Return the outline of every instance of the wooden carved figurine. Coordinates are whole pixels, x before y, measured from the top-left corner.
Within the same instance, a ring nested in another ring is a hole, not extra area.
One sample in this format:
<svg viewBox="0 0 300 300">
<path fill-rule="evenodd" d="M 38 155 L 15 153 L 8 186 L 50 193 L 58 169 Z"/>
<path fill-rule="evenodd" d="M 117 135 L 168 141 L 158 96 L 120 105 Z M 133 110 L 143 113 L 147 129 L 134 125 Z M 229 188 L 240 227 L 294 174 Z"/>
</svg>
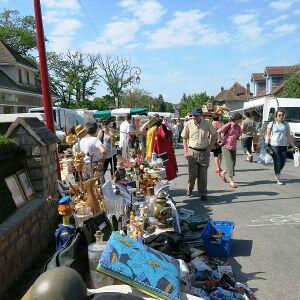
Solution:
<svg viewBox="0 0 300 300">
<path fill-rule="evenodd" d="M 87 206 L 89 206 L 94 214 L 99 213 L 101 210 L 99 203 L 96 196 L 95 189 L 95 185 L 96 181 L 100 178 L 92 178 L 85 181 L 84 186 L 87 192 L 87 198 L 86 202 Z"/>
</svg>

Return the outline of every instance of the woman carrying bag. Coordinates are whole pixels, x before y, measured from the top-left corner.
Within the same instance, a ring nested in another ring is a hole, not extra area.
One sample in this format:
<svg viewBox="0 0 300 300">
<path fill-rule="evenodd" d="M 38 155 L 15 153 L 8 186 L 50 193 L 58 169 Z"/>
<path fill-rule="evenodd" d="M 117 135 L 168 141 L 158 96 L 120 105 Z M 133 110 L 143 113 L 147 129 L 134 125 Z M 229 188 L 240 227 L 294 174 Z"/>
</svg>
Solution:
<svg viewBox="0 0 300 300">
<path fill-rule="evenodd" d="M 290 128 L 288 122 L 284 121 L 285 113 L 284 111 L 279 109 L 276 113 L 275 117 L 275 121 L 270 122 L 267 127 L 266 135 L 265 140 L 265 146 L 269 151 L 273 158 L 274 164 L 274 169 L 276 181 L 280 185 L 284 184 L 281 178 L 281 171 L 285 164 L 287 156 L 287 147 L 289 143 L 293 147 L 295 151 L 300 150 L 295 145 L 292 137 L 290 132 Z"/>
<path fill-rule="evenodd" d="M 219 173 L 223 181 L 226 182 L 225 173 L 227 170 L 230 182 L 229 183 L 231 188 L 237 188 L 237 184 L 234 181 L 235 171 L 236 155 L 236 151 L 237 141 L 239 140 L 241 133 L 241 129 L 240 125 L 242 121 L 242 115 L 238 113 L 234 113 L 231 118 L 229 123 L 225 124 L 217 132 L 223 135 L 223 147 L 222 151 L 223 155 L 226 165 L 226 170 Z"/>
</svg>

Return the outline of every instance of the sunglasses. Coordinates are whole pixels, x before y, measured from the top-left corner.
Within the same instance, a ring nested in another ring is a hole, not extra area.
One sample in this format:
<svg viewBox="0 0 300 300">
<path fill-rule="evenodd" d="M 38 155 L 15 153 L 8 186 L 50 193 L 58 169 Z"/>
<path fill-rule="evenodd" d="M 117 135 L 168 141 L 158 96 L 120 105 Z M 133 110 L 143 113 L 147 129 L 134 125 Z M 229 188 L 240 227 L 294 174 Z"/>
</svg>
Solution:
<svg viewBox="0 0 300 300">
<path fill-rule="evenodd" d="M 280 117 L 284 117 L 284 114 L 279 114 L 276 116 Z"/>
</svg>

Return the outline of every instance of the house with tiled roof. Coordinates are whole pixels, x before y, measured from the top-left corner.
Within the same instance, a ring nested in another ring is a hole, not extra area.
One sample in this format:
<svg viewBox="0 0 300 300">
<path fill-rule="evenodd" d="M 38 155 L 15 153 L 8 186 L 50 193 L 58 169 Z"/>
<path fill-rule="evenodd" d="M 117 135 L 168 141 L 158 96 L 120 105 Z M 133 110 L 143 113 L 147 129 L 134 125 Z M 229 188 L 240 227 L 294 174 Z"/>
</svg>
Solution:
<svg viewBox="0 0 300 300">
<path fill-rule="evenodd" d="M 254 90 L 254 97 L 257 97 L 276 93 L 283 88 L 286 74 L 298 72 L 300 71 L 300 64 L 290 66 L 270 66 L 266 67 L 264 73 L 253 73 L 251 77 L 251 81 L 253 82 Z"/>
<path fill-rule="evenodd" d="M 252 83 L 253 81 L 253 94 L 255 97 L 265 95 L 266 91 L 266 79 L 264 75 L 264 73 L 252 73 L 251 80 Z"/>
<path fill-rule="evenodd" d="M 227 90 L 224 89 L 224 87 L 221 87 L 221 91 L 219 93 L 215 98 L 215 101 L 219 102 L 220 105 L 225 104 L 226 106 L 230 111 L 239 109 L 243 108 L 244 101 L 245 102 L 249 100 L 249 99 L 252 95 L 252 93 L 250 93 L 250 84 L 248 83 L 246 87 L 243 86 L 237 82 L 235 82 L 232 87 L 231 87 Z"/>
<path fill-rule="evenodd" d="M 39 80 L 35 80 L 34 74 L 38 69 L 36 65 L 31 62 L 27 59 L 23 57 L 2 41 L 0 41 L 0 114 L 5 113 L 21 113 L 28 112 L 28 108 L 38 107 L 42 107 L 42 94 Z"/>
</svg>

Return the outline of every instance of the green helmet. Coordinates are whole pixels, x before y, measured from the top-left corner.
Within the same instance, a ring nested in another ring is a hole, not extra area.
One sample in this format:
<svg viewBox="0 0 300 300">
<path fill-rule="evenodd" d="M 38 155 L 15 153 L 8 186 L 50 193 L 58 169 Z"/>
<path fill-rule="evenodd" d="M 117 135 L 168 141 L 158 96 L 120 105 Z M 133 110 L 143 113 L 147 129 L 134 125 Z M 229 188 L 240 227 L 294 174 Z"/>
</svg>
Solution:
<svg viewBox="0 0 300 300">
<path fill-rule="evenodd" d="M 30 299 L 33 300 L 87 300 L 87 292 L 85 284 L 78 272 L 73 269 L 65 267 L 58 267 L 47 271 L 39 276 L 32 286 L 30 293 Z"/>
</svg>

